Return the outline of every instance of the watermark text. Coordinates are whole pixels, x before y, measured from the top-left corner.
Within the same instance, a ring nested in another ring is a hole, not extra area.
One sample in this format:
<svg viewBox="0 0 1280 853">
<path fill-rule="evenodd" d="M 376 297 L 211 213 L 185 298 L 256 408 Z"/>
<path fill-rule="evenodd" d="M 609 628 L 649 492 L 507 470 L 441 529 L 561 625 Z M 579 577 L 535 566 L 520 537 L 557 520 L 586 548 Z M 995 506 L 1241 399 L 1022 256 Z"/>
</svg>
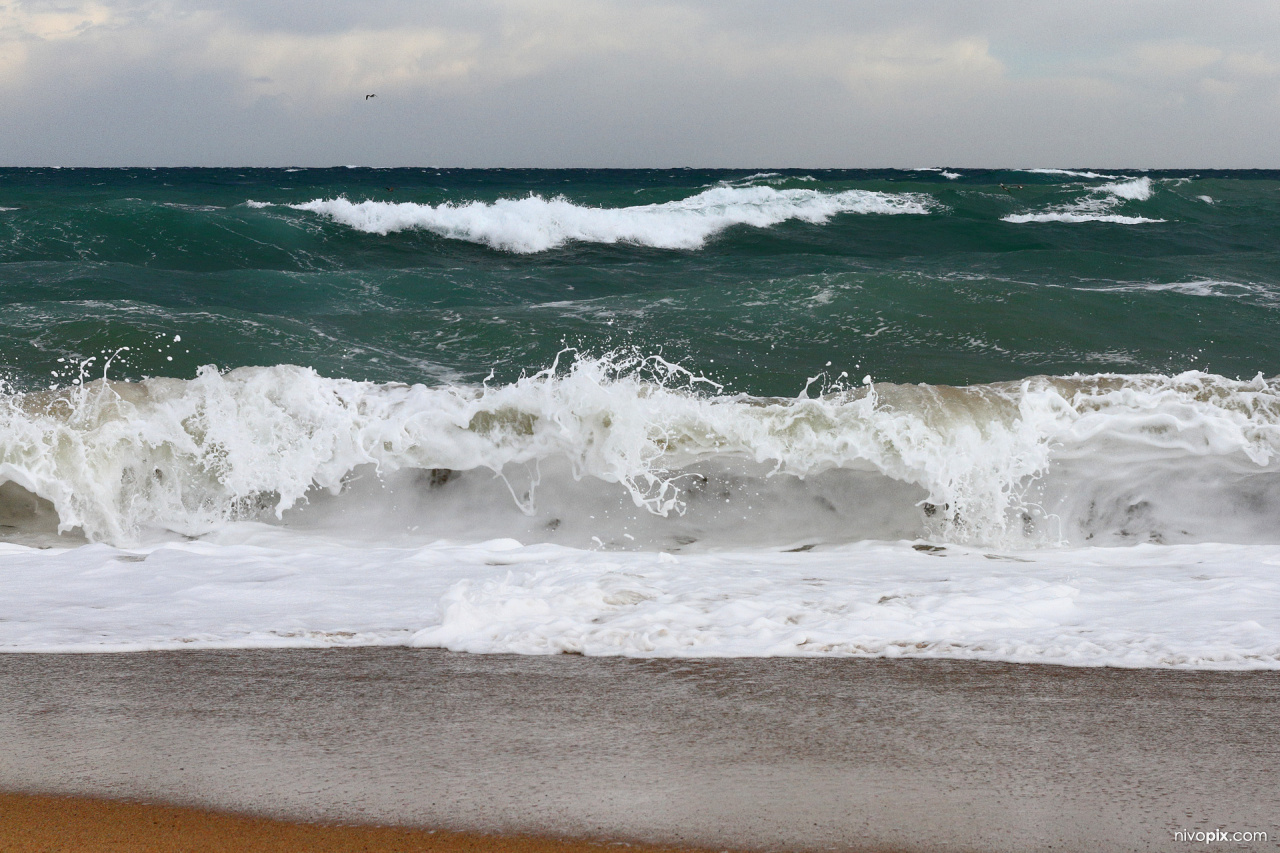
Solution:
<svg viewBox="0 0 1280 853">
<path fill-rule="evenodd" d="M 1269 838 L 1267 831 L 1233 831 L 1219 828 L 1206 830 L 1194 829 L 1180 829 L 1173 832 L 1174 841 L 1209 844 L 1222 843 L 1267 842 Z"/>
</svg>

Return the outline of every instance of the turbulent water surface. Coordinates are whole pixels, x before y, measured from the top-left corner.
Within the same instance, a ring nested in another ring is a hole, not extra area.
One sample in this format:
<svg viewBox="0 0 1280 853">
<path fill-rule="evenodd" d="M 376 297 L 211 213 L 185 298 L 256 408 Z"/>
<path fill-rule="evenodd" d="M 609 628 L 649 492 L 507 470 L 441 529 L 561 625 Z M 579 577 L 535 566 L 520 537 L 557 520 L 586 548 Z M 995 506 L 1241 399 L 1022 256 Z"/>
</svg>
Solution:
<svg viewBox="0 0 1280 853">
<path fill-rule="evenodd" d="M 924 655 L 1146 666 L 1280 667 L 1280 172 L 878 171 L 0 170 L 0 649 L 80 649 L 398 643 L 487 651 L 700 655 L 849 654 Z"/>
</svg>

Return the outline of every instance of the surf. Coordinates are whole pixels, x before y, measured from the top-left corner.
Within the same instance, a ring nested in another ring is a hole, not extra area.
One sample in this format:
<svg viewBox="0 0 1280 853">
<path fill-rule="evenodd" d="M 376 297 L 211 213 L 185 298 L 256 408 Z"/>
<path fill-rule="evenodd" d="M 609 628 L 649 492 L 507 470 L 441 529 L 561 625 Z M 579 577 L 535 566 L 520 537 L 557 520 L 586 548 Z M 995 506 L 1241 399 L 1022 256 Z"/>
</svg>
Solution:
<svg viewBox="0 0 1280 853">
<path fill-rule="evenodd" d="M 1129 225 L 1159 223 L 1167 220 L 1138 215 L 1115 213 L 1113 209 L 1127 202 L 1148 201 L 1153 195 L 1153 184 L 1149 176 L 1119 180 L 1088 188 L 1084 196 L 1070 203 L 1052 206 L 1048 210 L 1032 213 L 1014 213 L 1002 217 L 1002 221 L 1018 224 L 1041 222 L 1079 223 L 1084 222 L 1106 222 Z M 1097 174 L 1054 170 L 1061 174 L 1093 178 L 1116 177 Z M 1031 170 L 1041 172 L 1049 170 Z"/>
<path fill-rule="evenodd" d="M 95 381 L 54 391 L 6 395 L 0 402 L 0 483 L 8 483 L 9 503 L 38 504 L 63 534 L 120 545 L 177 535 L 200 536 L 246 518 L 284 526 L 393 535 L 400 540 L 511 538 L 586 547 L 665 549 L 749 543 L 763 547 L 920 538 L 935 542 L 1032 549 L 1091 544 L 1277 541 L 1273 518 L 1280 509 L 1280 384 L 1274 379 L 1235 380 L 1211 374 L 1058 376 L 965 387 L 873 383 L 830 387 L 820 396 L 783 398 L 728 394 L 695 373 L 657 357 L 617 352 L 600 357 L 566 354 L 551 367 L 507 384 L 382 384 L 324 377 L 309 369 L 289 365 L 221 371 L 205 366 L 193 380 Z"/>
</svg>

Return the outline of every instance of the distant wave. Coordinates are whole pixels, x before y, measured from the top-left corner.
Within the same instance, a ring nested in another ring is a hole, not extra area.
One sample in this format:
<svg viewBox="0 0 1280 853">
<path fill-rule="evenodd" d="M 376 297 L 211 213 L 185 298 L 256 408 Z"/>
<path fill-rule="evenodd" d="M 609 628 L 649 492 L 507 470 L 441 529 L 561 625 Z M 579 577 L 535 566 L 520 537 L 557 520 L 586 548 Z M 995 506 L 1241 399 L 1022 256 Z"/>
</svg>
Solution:
<svg viewBox="0 0 1280 853">
<path fill-rule="evenodd" d="M 575 242 L 610 244 L 625 243 L 668 249 L 699 249 L 709 238 L 731 227 L 741 225 L 765 228 L 793 219 L 818 225 L 839 214 L 928 214 L 936 205 L 931 197 L 921 194 L 854 190 L 827 192 L 805 189 L 777 189 L 767 186 L 719 186 L 673 202 L 620 208 L 582 206 L 562 197 L 545 198 L 534 194 L 520 199 L 435 205 L 373 201 L 353 202 L 345 198 L 319 199 L 291 206 L 295 209 L 312 212 L 364 232 L 384 235 L 405 230 L 425 230 L 447 238 L 468 241 L 515 253 L 536 253 Z"/>
<path fill-rule="evenodd" d="M 919 167 L 908 171 L 921 172 L 934 172 L 938 173 L 943 177 L 949 180 L 955 180 L 961 177 L 961 174 L 938 167 Z"/>
<path fill-rule="evenodd" d="M 1116 179 L 1122 176 L 1104 174 L 1088 171 L 1079 171 L 1063 169 L 1043 168 L 1031 168 L 1033 169 L 1018 170 L 1029 173 L 1070 176 L 1091 179 Z"/>
<path fill-rule="evenodd" d="M 1120 281 L 1100 286 L 1085 288 L 1103 292 L 1171 292 L 1189 296 L 1206 297 L 1221 297 L 1264 304 L 1275 304 L 1278 300 L 1277 295 L 1266 284 L 1236 282 L 1210 279 L 1196 279 L 1179 282 L 1164 282 Z"/>
<path fill-rule="evenodd" d="M 775 172 L 758 172 L 742 178 L 721 180 L 713 184 L 703 185 L 709 187 L 729 187 L 734 188 L 758 186 L 765 185 L 774 187 L 789 183 L 806 183 L 815 182 L 817 179 L 811 175 L 785 175 Z"/>
<path fill-rule="evenodd" d="M 1105 222 L 1129 225 L 1164 222 L 1165 220 L 1111 212 L 1114 208 L 1125 202 L 1149 200 L 1153 193 L 1152 181 L 1147 176 L 1089 187 L 1087 196 L 1075 202 L 1051 208 L 1045 211 L 1030 213 L 1011 214 L 1001 217 L 1003 221 L 1014 223 L 1053 222 L 1073 223 L 1088 222 Z M 1094 177 L 1111 177 L 1090 174 Z"/>
</svg>

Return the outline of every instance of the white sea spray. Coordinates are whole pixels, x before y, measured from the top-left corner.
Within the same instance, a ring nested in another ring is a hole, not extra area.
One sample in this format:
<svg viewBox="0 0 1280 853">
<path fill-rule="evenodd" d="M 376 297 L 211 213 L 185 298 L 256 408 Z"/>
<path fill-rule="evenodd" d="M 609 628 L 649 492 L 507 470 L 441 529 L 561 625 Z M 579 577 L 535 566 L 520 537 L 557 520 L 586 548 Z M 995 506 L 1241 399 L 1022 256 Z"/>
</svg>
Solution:
<svg viewBox="0 0 1280 853">
<path fill-rule="evenodd" d="M 0 399 L 0 478 L 50 503 L 63 531 L 79 529 L 91 539 L 115 543 L 143 542 L 152 530 L 200 535 L 238 518 L 275 517 L 315 499 L 352 490 L 351 478 L 367 467 L 384 479 L 403 471 L 485 471 L 498 478 L 523 516 L 538 516 L 540 494 L 561 500 L 578 522 L 574 494 L 611 488 L 632 510 L 616 522 L 643 525 L 710 512 L 708 494 L 723 488 L 728 508 L 764 506 L 795 484 L 829 507 L 834 527 L 845 503 L 866 519 L 876 505 L 884 530 L 871 523 L 852 525 L 844 539 L 897 537 L 908 531 L 946 541 L 1029 547 L 1097 540 L 1203 541 L 1211 531 L 1250 542 L 1273 535 L 1268 513 L 1280 503 L 1280 392 L 1272 379 L 1232 380 L 1210 374 L 1044 377 L 967 388 L 874 384 L 812 398 L 757 398 L 723 395 L 712 385 L 660 359 L 618 354 L 603 358 L 577 357 L 507 385 L 387 385 L 326 378 L 300 367 L 242 368 L 225 373 L 206 366 L 193 380 L 155 379 L 137 383 L 89 382 L 63 390 Z M 474 476 L 458 495 L 485 502 Z M 603 529 L 590 535 L 616 539 L 620 531 Z"/>
</svg>

